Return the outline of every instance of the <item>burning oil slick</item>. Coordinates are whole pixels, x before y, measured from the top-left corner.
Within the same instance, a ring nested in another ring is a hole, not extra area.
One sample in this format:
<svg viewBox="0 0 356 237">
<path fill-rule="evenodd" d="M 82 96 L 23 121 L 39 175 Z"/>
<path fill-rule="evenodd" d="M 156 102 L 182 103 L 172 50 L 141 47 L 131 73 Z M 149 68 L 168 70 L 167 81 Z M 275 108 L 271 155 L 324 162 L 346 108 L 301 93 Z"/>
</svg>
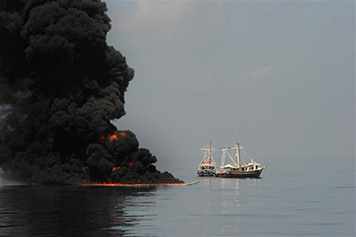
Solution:
<svg viewBox="0 0 356 237">
<path fill-rule="evenodd" d="M 146 149 L 140 148 L 135 134 L 130 131 L 118 131 L 110 121 L 121 117 L 125 114 L 124 105 L 124 95 L 130 81 L 134 76 L 134 71 L 127 64 L 121 53 L 106 44 L 106 35 L 110 28 L 110 20 L 106 13 L 106 4 L 99 0 L 0 0 L 0 144 L 0 165 L 7 174 L 16 179 L 28 182 L 63 184 L 72 184 L 82 182 L 160 183 L 182 182 L 167 172 L 161 173 L 153 164 L 158 160 Z"/>
</svg>

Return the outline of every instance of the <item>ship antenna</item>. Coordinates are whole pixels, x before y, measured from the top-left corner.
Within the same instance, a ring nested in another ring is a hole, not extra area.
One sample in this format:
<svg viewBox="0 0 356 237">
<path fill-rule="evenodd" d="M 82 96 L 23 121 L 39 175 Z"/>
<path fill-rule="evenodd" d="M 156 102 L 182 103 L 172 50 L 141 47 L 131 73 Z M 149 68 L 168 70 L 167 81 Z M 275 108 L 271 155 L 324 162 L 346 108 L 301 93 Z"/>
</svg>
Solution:
<svg viewBox="0 0 356 237">
<path fill-rule="evenodd" d="M 235 128 L 235 135 L 236 143 L 238 143 L 238 134 L 236 126 Z"/>
<path fill-rule="evenodd" d="M 210 140 L 209 147 L 209 162 L 211 162 L 212 158 L 211 160 L 212 156 L 212 147 L 211 142 Z"/>
</svg>

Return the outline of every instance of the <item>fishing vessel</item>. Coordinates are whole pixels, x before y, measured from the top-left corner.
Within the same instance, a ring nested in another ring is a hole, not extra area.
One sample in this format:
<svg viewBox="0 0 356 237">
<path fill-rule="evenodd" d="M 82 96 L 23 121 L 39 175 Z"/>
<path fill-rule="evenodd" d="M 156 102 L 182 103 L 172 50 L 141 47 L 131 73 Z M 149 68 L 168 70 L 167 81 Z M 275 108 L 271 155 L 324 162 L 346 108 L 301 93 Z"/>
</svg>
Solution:
<svg viewBox="0 0 356 237">
<path fill-rule="evenodd" d="M 222 178 L 259 178 L 262 172 L 266 167 L 260 165 L 262 164 L 257 163 L 244 151 L 242 146 L 238 143 L 231 149 L 235 151 L 235 158 L 230 153 L 230 148 L 221 148 L 222 155 L 221 162 L 220 170 L 216 172 L 216 176 Z M 243 154 L 251 160 L 249 162 L 245 162 L 241 155 Z M 231 163 L 225 164 L 226 155 L 227 155 Z"/>
<path fill-rule="evenodd" d="M 198 168 L 197 172 L 198 176 L 216 176 L 217 165 L 212 155 L 215 150 L 212 146 L 210 141 L 210 144 L 201 148 L 201 150 L 203 153 L 204 154 L 202 159 L 198 166 Z"/>
</svg>

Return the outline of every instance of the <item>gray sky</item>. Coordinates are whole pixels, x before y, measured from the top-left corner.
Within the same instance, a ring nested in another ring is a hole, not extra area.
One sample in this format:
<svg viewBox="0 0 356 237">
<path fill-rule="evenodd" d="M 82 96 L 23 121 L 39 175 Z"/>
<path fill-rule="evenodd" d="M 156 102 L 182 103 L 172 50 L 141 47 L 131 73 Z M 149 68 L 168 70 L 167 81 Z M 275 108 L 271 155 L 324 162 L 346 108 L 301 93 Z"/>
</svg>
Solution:
<svg viewBox="0 0 356 237">
<path fill-rule="evenodd" d="M 158 158 L 157 168 L 179 175 L 194 173 L 202 156 L 200 148 L 211 141 L 217 149 L 213 157 L 220 163 L 220 147 L 232 146 L 237 141 L 243 144 L 247 152 L 260 163 L 265 164 L 295 160 L 307 161 L 312 159 L 317 162 L 327 158 L 348 159 L 355 159 L 355 1 L 178 1 L 166 0 L 134 1 L 106 0 L 113 26 L 108 36 L 108 43 L 120 51 L 126 58 L 129 65 L 135 69 L 135 76 L 126 93 L 126 116 L 115 122 L 119 129 L 129 129 L 136 133 L 141 146 L 150 149 Z"/>
</svg>

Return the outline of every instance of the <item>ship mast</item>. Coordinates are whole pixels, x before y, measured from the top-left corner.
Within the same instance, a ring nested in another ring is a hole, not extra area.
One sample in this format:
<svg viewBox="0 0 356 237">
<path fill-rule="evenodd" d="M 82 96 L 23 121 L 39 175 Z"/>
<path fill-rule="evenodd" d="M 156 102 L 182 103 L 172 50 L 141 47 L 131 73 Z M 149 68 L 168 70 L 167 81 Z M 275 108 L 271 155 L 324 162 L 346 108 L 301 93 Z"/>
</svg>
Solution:
<svg viewBox="0 0 356 237">
<path fill-rule="evenodd" d="M 204 153 L 203 158 L 200 163 L 204 163 L 214 165 L 212 166 L 216 166 L 216 163 L 212 155 L 214 152 L 215 148 L 213 147 L 212 146 L 210 141 L 210 144 L 201 148 L 201 151 Z"/>
<path fill-rule="evenodd" d="M 230 155 L 227 153 L 229 150 L 229 148 L 220 148 L 220 149 L 222 153 L 222 155 L 220 167 L 223 168 L 221 167 L 225 166 L 225 158 L 226 154 Z"/>
<path fill-rule="evenodd" d="M 235 161 L 233 157 L 232 157 L 230 153 L 230 149 L 229 147 L 227 148 L 220 148 L 221 152 L 222 152 L 221 165 L 220 167 L 223 168 L 225 165 L 225 159 L 226 153 L 230 159 L 232 163 L 235 167 L 238 167 L 238 165 Z M 234 149 L 233 147 L 232 149 Z"/>
<path fill-rule="evenodd" d="M 211 142 L 210 140 L 209 147 L 209 155 L 208 162 L 211 163 L 212 157 L 212 147 Z"/>
<path fill-rule="evenodd" d="M 236 154 L 234 155 L 236 155 L 237 163 L 238 167 L 240 167 L 241 161 L 240 149 L 242 148 L 238 142 L 233 149 L 232 147 L 232 149 L 236 150 Z"/>
</svg>

